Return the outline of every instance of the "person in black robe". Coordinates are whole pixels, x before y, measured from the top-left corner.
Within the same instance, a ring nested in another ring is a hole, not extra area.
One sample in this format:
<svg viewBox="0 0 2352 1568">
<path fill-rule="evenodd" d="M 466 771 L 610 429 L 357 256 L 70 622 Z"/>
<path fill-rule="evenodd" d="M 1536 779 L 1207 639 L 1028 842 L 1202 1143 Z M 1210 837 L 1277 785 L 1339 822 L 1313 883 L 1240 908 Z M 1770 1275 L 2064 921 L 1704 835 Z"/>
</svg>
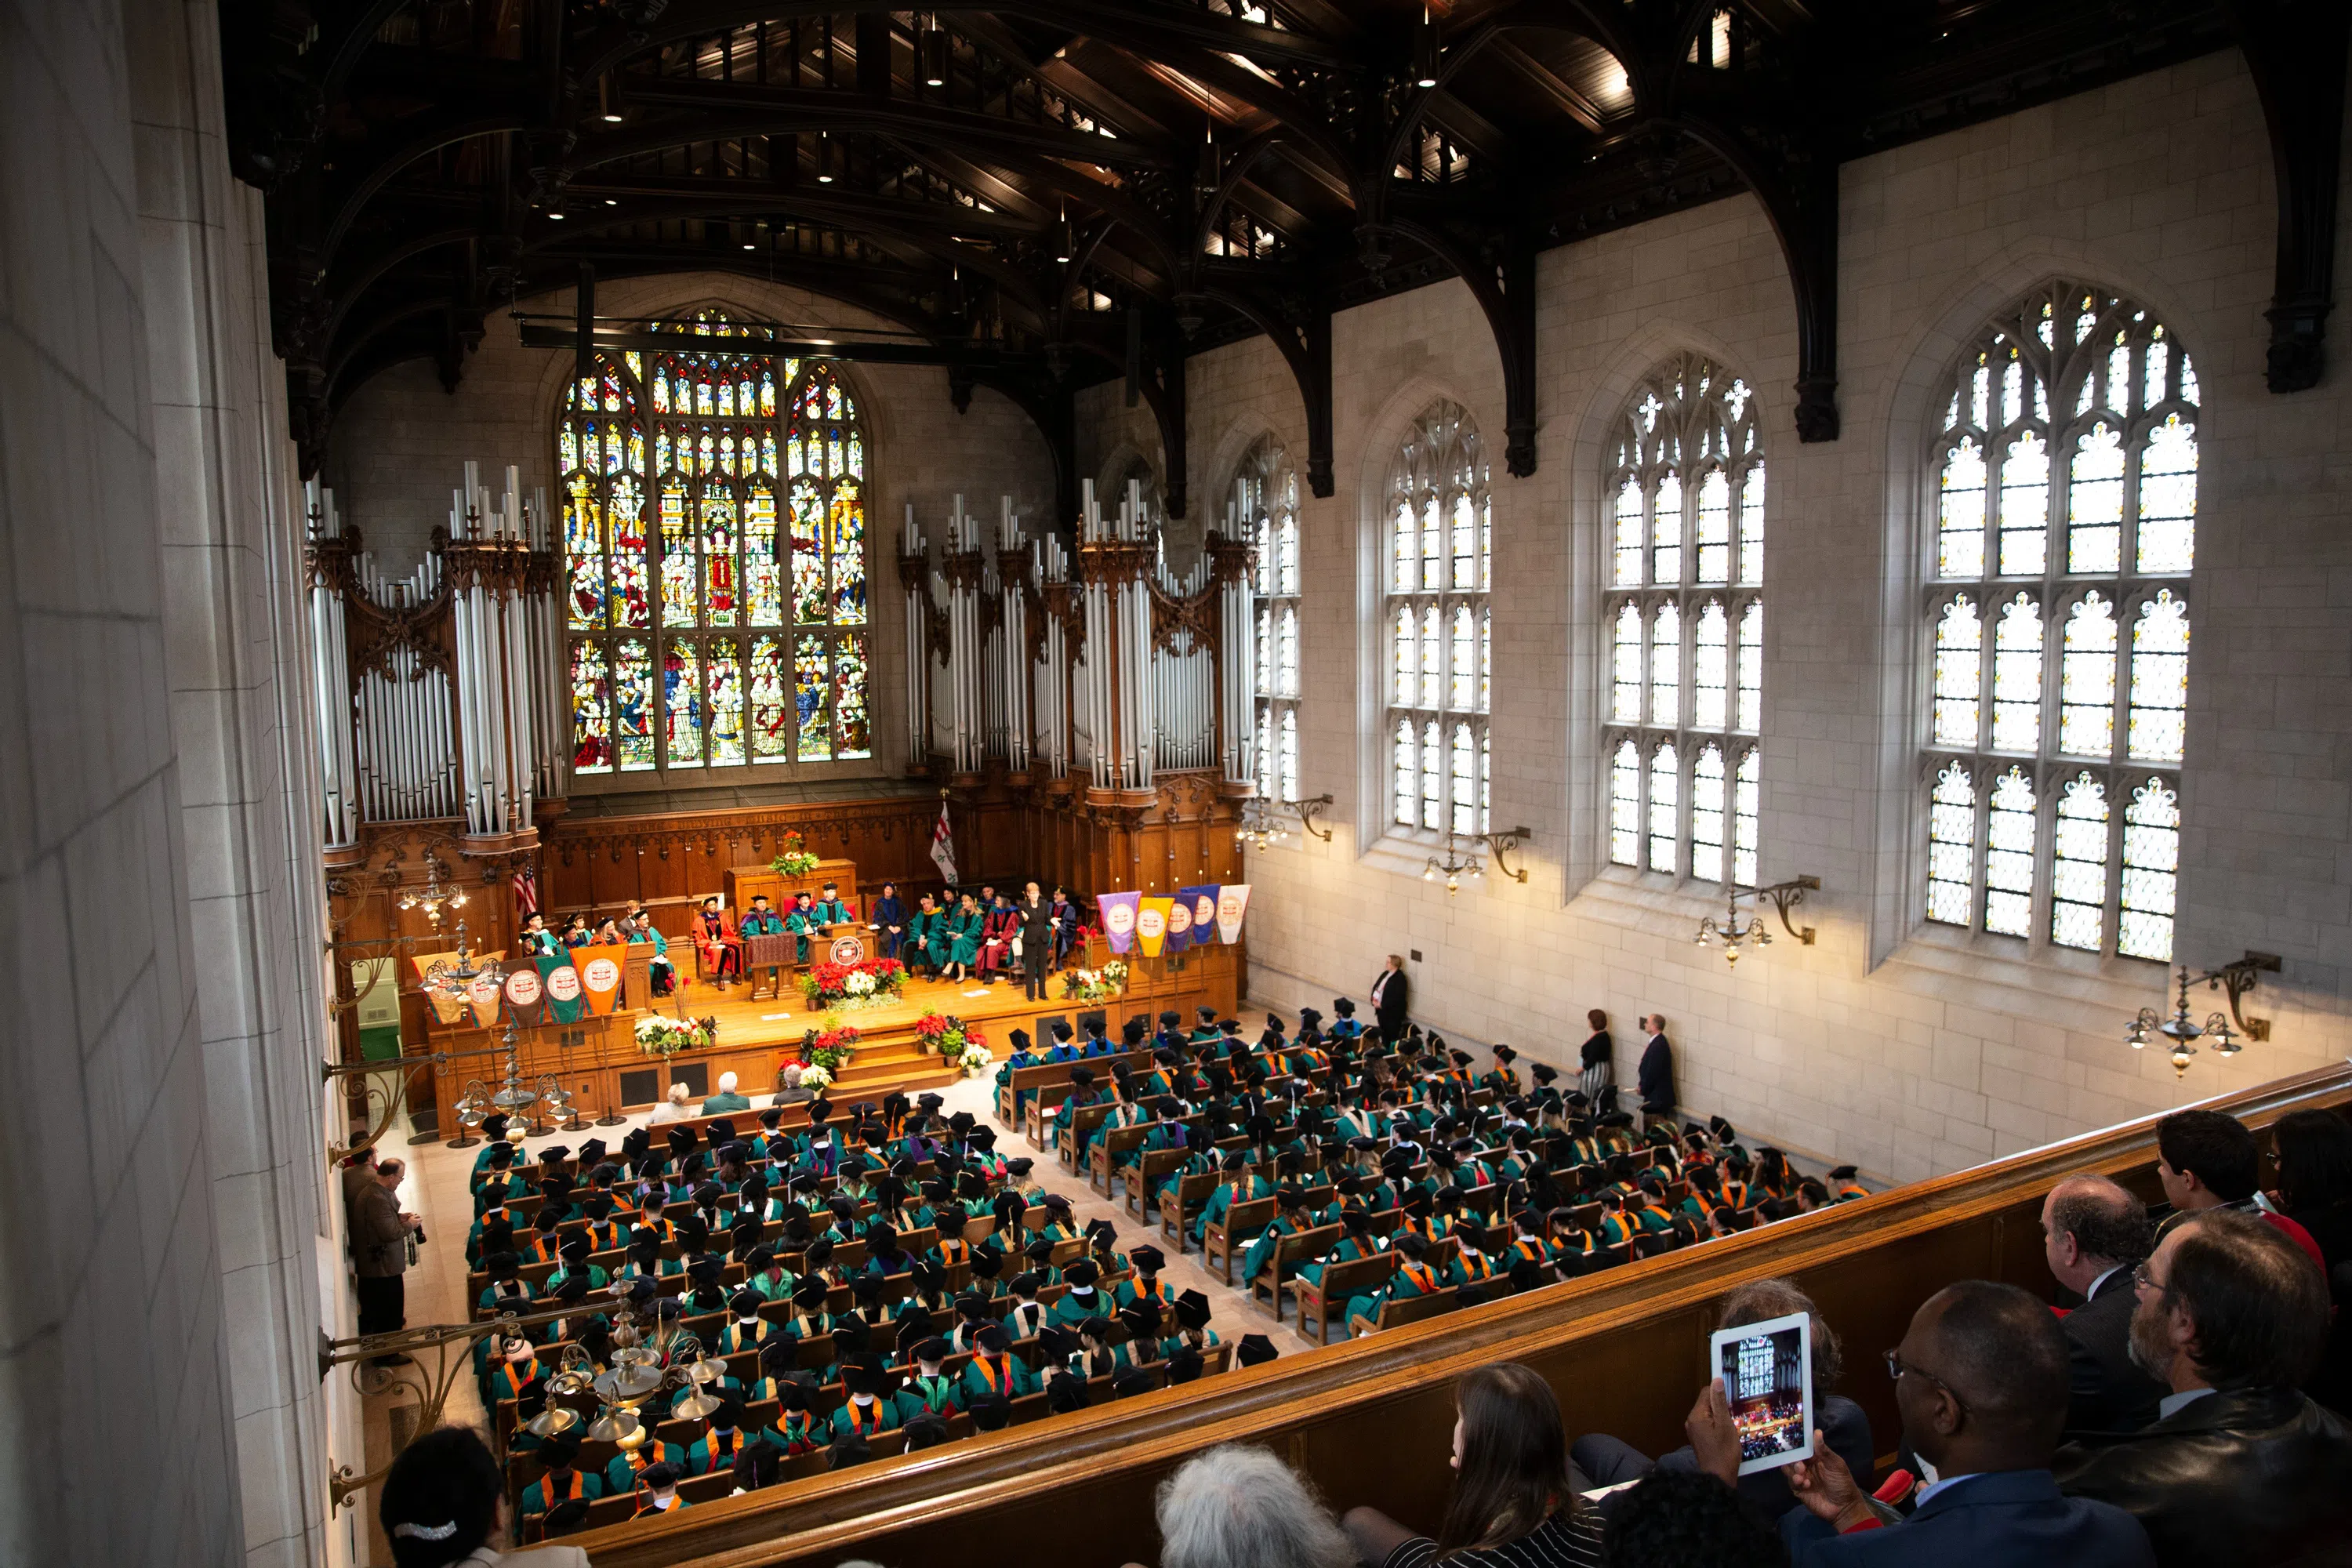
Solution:
<svg viewBox="0 0 2352 1568">
<path fill-rule="evenodd" d="M 1402 1037 L 1406 1024 L 1408 982 L 1403 971 L 1403 957 L 1391 952 L 1388 957 L 1387 965 L 1372 984 L 1370 994 L 1380 1031 L 1386 1041 L 1392 1045 Z"/>
<path fill-rule="evenodd" d="M 896 959 L 906 932 L 908 911 L 897 890 L 895 882 L 886 881 L 870 911 L 869 930 L 875 932 L 880 957 Z"/>
</svg>

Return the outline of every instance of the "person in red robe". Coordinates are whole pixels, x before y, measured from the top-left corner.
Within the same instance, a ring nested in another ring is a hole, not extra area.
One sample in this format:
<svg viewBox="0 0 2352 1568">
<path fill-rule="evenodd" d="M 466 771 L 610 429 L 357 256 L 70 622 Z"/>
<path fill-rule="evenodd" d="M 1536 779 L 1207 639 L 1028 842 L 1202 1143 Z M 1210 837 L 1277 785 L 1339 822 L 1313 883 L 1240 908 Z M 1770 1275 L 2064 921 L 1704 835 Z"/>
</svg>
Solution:
<svg viewBox="0 0 2352 1568">
<path fill-rule="evenodd" d="M 978 963 L 979 975 L 983 983 L 992 983 L 1013 961 L 1012 944 L 1021 927 L 1019 912 L 1005 895 L 998 894 L 993 900 L 983 920 Z"/>
</svg>

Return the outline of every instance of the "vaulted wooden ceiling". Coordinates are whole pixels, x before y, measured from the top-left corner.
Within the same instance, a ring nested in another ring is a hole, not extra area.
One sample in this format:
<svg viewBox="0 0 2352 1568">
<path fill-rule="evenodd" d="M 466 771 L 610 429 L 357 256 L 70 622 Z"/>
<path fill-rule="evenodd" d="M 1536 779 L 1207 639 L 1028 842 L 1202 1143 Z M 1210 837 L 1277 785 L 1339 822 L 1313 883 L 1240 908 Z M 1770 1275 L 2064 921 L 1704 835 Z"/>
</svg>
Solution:
<svg viewBox="0 0 2352 1568">
<path fill-rule="evenodd" d="M 2244 47 L 2269 113 L 2285 190 L 2274 384 L 2315 380 L 2330 283 L 2347 12 L 2340 0 L 1044 0 L 924 10 L 826 0 L 224 0 L 222 31 L 236 171 L 267 191 L 276 342 L 288 365 L 305 465 L 316 467 L 334 410 L 365 377 L 399 360 L 430 356 L 454 388 L 492 310 L 592 278 L 720 268 L 795 284 L 868 310 L 904 331 L 871 351 L 945 363 L 959 403 L 978 384 L 1001 388 L 1035 416 L 1066 469 L 1072 389 L 1123 374 L 1151 405 L 1168 447 L 1170 509 L 1182 512 L 1184 358 L 1203 347 L 1265 331 L 1288 362 L 1307 410 L 1310 485 L 1330 491 L 1329 333 L 1333 309 L 1452 275 L 1469 284 L 1505 364 L 1507 467 L 1534 467 L 1533 256 L 1540 249 L 1744 190 L 1760 199 L 1782 244 L 1798 324 L 1800 435 L 1835 438 L 1837 167 L 1850 158 L 2221 47 Z"/>
</svg>

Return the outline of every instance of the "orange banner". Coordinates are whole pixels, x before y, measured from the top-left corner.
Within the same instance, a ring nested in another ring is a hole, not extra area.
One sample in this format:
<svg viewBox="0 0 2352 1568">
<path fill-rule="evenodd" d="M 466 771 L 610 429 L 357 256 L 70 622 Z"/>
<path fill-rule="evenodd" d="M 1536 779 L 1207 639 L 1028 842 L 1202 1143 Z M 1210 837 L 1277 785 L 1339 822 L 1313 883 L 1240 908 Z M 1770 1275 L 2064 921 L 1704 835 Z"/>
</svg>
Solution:
<svg viewBox="0 0 2352 1568">
<path fill-rule="evenodd" d="M 468 1009 L 468 999 L 462 988 L 447 977 L 457 965 L 460 954 L 452 952 L 418 955 L 413 958 L 420 987 L 437 1021 L 445 1025 L 456 1025 L 463 1022 Z"/>
<path fill-rule="evenodd" d="M 1174 898 L 1148 896 L 1141 900 L 1136 924 L 1138 941 L 1145 956 L 1156 958 L 1160 955 L 1169 931 L 1170 919 L 1175 902 Z"/>
<path fill-rule="evenodd" d="M 577 948 L 571 952 L 591 1014 L 606 1017 L 614 1012 L 622 983 L 625 946 L 619 944 L 600 944 Z"/>
</svg>

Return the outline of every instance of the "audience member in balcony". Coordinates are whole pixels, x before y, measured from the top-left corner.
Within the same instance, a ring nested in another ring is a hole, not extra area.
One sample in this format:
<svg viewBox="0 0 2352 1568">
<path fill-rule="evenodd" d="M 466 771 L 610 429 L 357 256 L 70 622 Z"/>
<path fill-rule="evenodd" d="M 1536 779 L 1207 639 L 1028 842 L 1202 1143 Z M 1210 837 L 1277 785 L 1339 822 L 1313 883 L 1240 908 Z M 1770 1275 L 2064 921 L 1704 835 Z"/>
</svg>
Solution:
<svg viewBox="0 0 2352 1568">
<path fill-rule="evenodd" d="M 1444 1521 L 1434 1538 L 1416 1532 L 1373 1508 L 1351 1509 L 1341 1522 L 1361 1562 L 1374 1568 L 1423 1568 L 1438 1561 L 1471 1568 L 1594 1568 L 1600 1561 L 1601 1521 L 1579 1495 L 1589 1484 L 1571 1468 L 1559 1404 L 1549 1383 L 1524 1364 L 1504 1363 L 1475 1369 L 1456 1384 L 1451 1464 L 1454 1476 Z"/>
<path fill-rule="evenodd" d="M 1986 1563 L 2047 1565 L 2051 1568 L 2144 1568 L 2154 1561 L 2146 1534 L 2126 1512 L 2107 1503 L 2063 1494 L 2049 1467 L 2065 1420 L 2068 1382 L 2065 1341 L 2046 1304 L 2016 1286 L 1964 1280 L 1939 1291 L 1916 1310 L 1900 1345 L 1888 1355 L 1906 1444 L 1932 1479 L 1906 1519 L 1864 1494 L 1850 1464 L 1818 1433 L 1816 1457 L 1785 1468 L 1789 1486 L 1804 1506 L 1782 1515 L 1781 1529 L 1798 1568 L 1843 1568 L 1848 1564 L 1904 1564 L 1907 1568 L 1982 1568 Z M 1740 1442 L 1719 1378 L 1705 1388 L 1686 1424 L 1702 1469 L 1734 1484 Z"/>
<path fill-rule="evenodd" d="M 1809 1296 L 1788 1279 L 1768 1279 L 1751 1282 L 1731 1292 L 1720 1304 L 1715 1328 L 1727 1329 L 1803 1312 L 1811 1321 L 1817 1420 L 1830 1447 L 1856 1473 L 1868 1476 L 1875 1466 L 1875 1450 L 1868 1416 L 1857 1403 L 1835 1392 L 1843 1373 L 1842 1343 Z M 1656 1469 L 1688 1473 L 1700 1468 L 1693 1448 L 1685 1445 L 1653 1462 L 1616 1436 L 1592 1433 L 1577 1439 L 1571 1452 L 1578 1468 L 1597 1486 L 1615 1486 Z M 1768 1518 L 1776 1519 L 1796 1505 L 1783 1470 L 1766 1470 L 1738 1479 L 1738 1489 Z M 1613 1494 L 1602 1502 L 1603 1512 L 1613 1514 L 1628 1494 Z"/>
<path fill-rule="evenodd" d="M 2273 1125 L 2273 1152 L 2278 1169 L 2278 1205 L 2313 1237 L 2327 1267 L 2336 1310 L 2327 1348 L 2319 1371 L 2305 1386 L 2314 1398 L 2342 1415 L 2352 1415 L 2352 1124 L 2336 1110 L 2316 1110 L 2290 1112 Z"/>
<path fill-rule="evenodd" d="M 442 1568 L 449 1564 L 494 1563 L 525 1568 L 587 1568 L 588 1556 L 578 1548 L 552 1545 L 501 1553 L 497 1545 L 507 1540 L 503 1479 L 499 1464 L 480 1436 L 468 1426 L 445 1426 L 419 1436 L 398 1455 L 383 1482 L 379 1496 L 379 1516 L 396 1568 Z"/>
<path fill-rule="evenodd" d="M 2109 1178 L 2082 1174 L 2063 1180 L 2046 1196 L 2041 1215 L 2045 1260 L 2054 1279 L 2081 1302 L 2061 1322 L 2070 1350 L 2069 1430 L 2130 1431 L 2151 1421 L 2166 1389 L 2134 1363 L 2128 1344 L 2135 1303 L 2132 1271 L 2153 1249 L 2153 1228 L 2142 1200 Z"/>
<path fill-rule="evenodd" d="M 2159 1121 L 2158 1173 L 2167 1200 L 2175 1211 L 2157 1230 L 2159 1242 L 2190 1215 L 2219 1209 L 2260 1215 L 2279 1229 L 2325 1271 L 2327 1265 L 2320 1247 L 2305 1227 L 2271 1206 L 2259 1189 L 2260 1153 L 2252 1132 L 2237 1118 L 2219 1111 L 2190 1110 L 2169 1114 Z"/>
<path fill-rule="evenodd" d="M 1353 1568 L 1355 1549 L 1307 1485 L 1267 1449 L 1229 1443 L 1213 1447 L 1179 1467 L 1159 1488 L 1155 1513 L 1160 1542 L 1160 1568 Z"/>
<path fill-rule="evenodd" d="M 2352 1538 L 2352 1426 L 2297 1391 L 2320 1361 L 2328 1329 L 2329 1300 L 2325 1279 L 2290 1239 L 2257 1216 L 2210 1211 L 2194 1214 L 2168 1230 L 2137 1276 L 2130 1349 L 2134 1361 L 2169 1389 L 2156 1421 L 2135 1433 L 2083 1435 L 2058 1456 L 2058 1479 L 2070 1492 L 2128 1509 L 2146 1528 L 2163 1568 L 2229 1563 L 2340 1562 Z"/>
</svg>

